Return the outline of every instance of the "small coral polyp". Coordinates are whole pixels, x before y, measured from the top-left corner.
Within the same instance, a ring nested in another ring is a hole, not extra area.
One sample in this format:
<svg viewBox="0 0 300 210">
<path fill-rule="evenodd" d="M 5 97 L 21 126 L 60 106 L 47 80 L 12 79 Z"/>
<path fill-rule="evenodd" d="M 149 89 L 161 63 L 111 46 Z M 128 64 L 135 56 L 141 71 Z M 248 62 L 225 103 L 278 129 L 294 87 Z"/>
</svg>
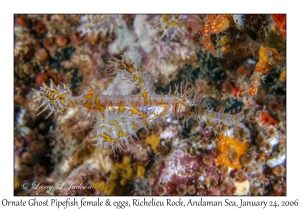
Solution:
<svg viewBox="0 0 300 210">
<path fill-rule="evenodd" d="M 269 47 L 265 46 L 262 46 L 259 51 L 259 60 L 250 79 L 251 84 L 250 85 L 250 95 L 253 96 L 257 94 L 257 91 L 260 85 L 264 82 L 264 78 L 268 75 L 272 68 L 275 67 L 282 58 L 278 51 L 274 48 Z"/>
<path fill-rule="evenodd" d="M 238 138 L 227 136 L 220 134 L 218 138 L 217 145 L 220 152 L 220 153 L 215 160 L 216 164 L 219 165 L 225 165 L 232 168 L 242 168 L 242 163 L 241 165 L 240 157 L 246 153 L 247 152 L 249 143 L 247 142 L 242 142 L 237 139 Z"/>
<path fill-rule="evenodd" d="M 79 106 L 84 115 L 94 118 L 96 122 L 94 126 L 97 135 L 96 140 L 100 147 L 106 148 L 111 147 L 113 151 L 117 148 L 122 149 L 124 144 L 126 146 L 133 137 L 137 138 L 136 133 L 139 129 L 153 125 L 157 119 L 165 119 L 171 117 L 179 118 L 183 117 L 184 122 L 188 122 L 189 118 L 194 118 L 200 123 L 204 122 L 209 127 L 224 124 L 231 126 L 239 125 L 244 117 L 243 112 L 236 115 L 226 114 L 207 109 L 202 107 L 193 91 L 185 86 L 177 86 L 172 95 L 171 88 L 168 95 L 157 94 L 149 90 L 141 75 L 132 62 L 123 57 L 122 60 L 116 59 L 109 61 L 108 70 L 113 74 L 119 73 L 124 81 L 128 82 L 136 86 L 141 91 L 134 95 L 118 95 L 112 96 L 103 94 L 97 86 L 88 87 L 80 96 L 73 96 L 70 90 L 70 86 L 66 84 L 55 86 L 51 79 L 50 88 L 45 84 L 38 90 L 33 90 L 34 97 L 35 101 L 38 101 L 42 104 L 36 110 L 43 108 L 39 115 L 47 110 L 51 110 L 47 118 L 52 114 L 57 115 L 62 114 L 67 107 L 72 104 Z"/>
<path fill-rule="evenodd" d="M 223 31 L 230 27 L 232 24 L 233 26 L 233 20 L 231 15 L 218 15 L 215 19 L 208 23 L 203 26 L 202 31 L 205 34 L 215 34 Z"/>
<path fill-rule="evenodd" d="M 159 29 L 158 30 L 163 32 L 161 36 L 162 39 L 164 36 L 169 37 L 170 35 L 172 40 L 175 36 L 184 35 L 186 32 L 187 34 L 187 27 L 188 15 L 174 15 L 168 14 L 170 15 L 159 15 L 155 17 L 154 18 L 152 22 L 155 28 Z"/>
<path fill-rule="evenodd" d="M 284 38 L 286 38 L 286 15 L 284 14 L 275 14 L 271 15 L 277 27 L 277 29 Z"/>
<path fill-rule="evenodd" d="M 137 171 L 133 171 L 131 164 L 131 157 L 127 156 L 124 156 L 121 163 L 118 163 L 113 166 L 112 171 L 107 181 L 108 182 L 101 181 L 98 183 L 92 183 L 92 186 L 96 189 L 102 191 L 104 191 L 107 195 L 114 196 L 122 195 L 124 192 L 125 188 L 132 179 L 137 176 L 139 177 L 143 172 L 144 168 L 139 165 Z"/>
<path fill-rule="evenodd" d="M 78 31 L 84 32 L 82 33 L 90 35 L 93 33 L 94 36 L 97 36 L 99 32 L 103 36 L 105 36 L 108 32 L 110 35 L 113 31 L 115 27 L 119 27 L 122 26 L 122 15 L 113 15 L 104 14 L 100 15 L 85 15 L 81 16 L 80 20 L 81 24 L 78 28 Z"/>
</svg>

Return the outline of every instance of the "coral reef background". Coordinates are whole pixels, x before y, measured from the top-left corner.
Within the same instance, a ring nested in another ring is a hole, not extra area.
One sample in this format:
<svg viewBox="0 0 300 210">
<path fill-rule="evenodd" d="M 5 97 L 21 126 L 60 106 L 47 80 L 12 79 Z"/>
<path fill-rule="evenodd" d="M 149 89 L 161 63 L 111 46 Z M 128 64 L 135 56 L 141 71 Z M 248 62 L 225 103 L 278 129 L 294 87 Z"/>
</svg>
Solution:
<svg viewBox="0 0 300 210">
<path fill-rule="evenodd" d="M 264 15 L 93 15 L 26 15 L 14 15 L 14 195 L 286 195 L 286 18 L 284 14 Z M 51 78 L 55 84 L 70 84 L 73 92 L 78 95 L 85 87 L 95 84 L 107 95 L 129 95 L 138 91 L 132 84 L 122 82 L 119 75 L 111 75 L 106 71 L 107 61 L 115 57 L 120 59 L 122 55 L 131 59 L 136 68 L 140 68 L 146 83 L 153 92 L 166 94 L 178 84 L 183 83 L 194 89 L 203 99 L 203 106 L 233 114 L 243 111 L 246 116 L 241 126 L 232 128 L 224 126 L 216 133 L 205 125 L 191 120 L 184 126 L 181 119 L 168 119 L 157 123 L 151 128 L 139 130 L 136 140 L 123 150 L 112 151 L 94 146 L 95 133 L 91 132 L 94 121 L 83 116 L 80 109 L 75 106 L 68 107 L 64 114 L 56 118 L 52 116 L 46 119 L 47 113 L 36 116 L 38 104 L 34 102 L 30 92 L 32 88 L 38 89 L 43 83 L 49 84 Z M 22 189 L 21 184 L 24 180 L 39 183 L 44 186 L 62 182 L 89 187 L 73 188 L 69 190 L 55 189 Z"/>
</svg>

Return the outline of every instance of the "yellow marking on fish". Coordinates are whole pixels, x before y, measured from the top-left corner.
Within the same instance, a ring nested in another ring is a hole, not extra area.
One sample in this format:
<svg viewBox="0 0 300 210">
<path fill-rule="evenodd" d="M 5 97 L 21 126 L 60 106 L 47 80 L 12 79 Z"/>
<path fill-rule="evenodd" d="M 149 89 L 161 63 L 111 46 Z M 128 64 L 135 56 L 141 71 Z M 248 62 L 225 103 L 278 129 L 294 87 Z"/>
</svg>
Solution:
<svg viewBox="0 0 300 210">
<path fill-rule="evenodd" d="M 137 113 L 144 118 L 146 118 L 148 116 L 142 112 Z"/>
<path fill-rule="evenodd" d="M 141 90 L 143 88 L 142 79 L 139 79 L 139 81 L 138 85 L 140 88 Z"/>
<path fill-rule="evenodd" d="M 66 94 L 61 94 L 57 97 L 60 98 L 65 98 L 66 96 Z"/>
<path fill-rule="evenodd" d="M 91 109 L 91 101 L 88 101 L 84 103 L 83 106 L 89 109 Z M 84 95 L 84 98 L 87 98 L 88 100 L 92 99 L 93 95 L 94 94 L 88 94 Z"/>
<path fill-rule="evenodd" d="M 109 122 L 110 125 L 114 125 L 119 126 L 117 121 L 114 120 L 114 121 Z"/>
<path fill-rule="evenodd" d="M 54 95 L 58 92 L 52 92 L 52 91 L 48 94 L 50 94 L 49 98 L 54 98 Z"/>
<path fill-rule="evenodd" d="M 148 92 L 143 92 L 142 95 L 144 99 L 144 104 L 147 105 L 148 103 L 147 98 Z"/>
<path fill-rule="evenodd" d="M 151 93 L 148 100 L 148 102 L 151 106 L 152 104 L 151 97 Z"/>
<path fill-rule="evenodd" d="M 74 104 L 73 103 L 70 98 L 69 100 L 68 98 L 68 102 L 69 101 L 67 106 L 70 105 Z"/>
<path fill-rule="evenodd" d="M 133 71 L 133 69 L 135 69 L 133 65 L 126 62 L 125 61 L 125 65 L 128 72 L 132 73 Z"/>
<path fill-rule="evenodd" d="M 136 130 L 138 129 L 138 126 L 133 122 L 132 121 L 133 129 Z"/>
<path fill-rule="evenodd" d="M 112 141 L 111 136 L 107 135 L 105 132 L 101 132 L 103 133 L 99 135 L 106 139 L 106 142 L 111 142 Z"/>
<path fill-rule="evenodd" d="M 70 101 L 67 105 L 62 107 L 62 109 L 57 111 L 56 113 L 59 114 L 57 113 L 62 113 L 67 107 L 70 103 Z"/>
<path fill-rule="evenodd" d="M 137 85 L 140 87 L 141 90 L 143 87 L 143 81 L 141 77 L 136 74 L 134 74 L 133 77 L 133 79 L 129 81 L 133 82 L 137 80 L 139 81 Z"/>
<path fill-rule="evenodd" d="M 139 111 L 137 109 L 133 108 L 131 108 L 132 114 L 135 114 Z"/>
<path fill-rule="evenodd" d="M 98 128 L 103 128 L 110 132 L 111 130 L 111 128 L 103 126 L 98 126 Z"/>
<path fill-rule="evenodd" d="M 138 77 L 135 73 L 133 76 L 133 79 L 129 81 L 133 82 L 137 80 L 138 78 Z"/>
<path fill-rule="evenodd" d="M 89 100 L 93 98 L 93 94 L 86 94 L 85 93 L 84 98 L 90 99 Z"/>
<path fill-rule="evenodd" d="M 92 102 L 88 101 L 84 103 L 83 106 L 89 109 L 91 109 L 91 103 Z"/>
<path fill-rule="evenodd" d="M 119 110 L 120 112 L 124 112 L 125 110 L 124 103 L 125 102 L 121 101 L 119 106 Z"/>
<path fill-rule="evenodd" d="M 125 137 L 130 135 L 127 133 L 123 133 L 120 127 L 119 126 L 119 131 L 118 136 L 121 137 Z"/>
<path fill-rule="evenodd" d="M 122 69 L 126 68 L 122 65 L 118 65 L 120 66 L 117 66 L 117 68 Z"/>
<path fill-rule="evenodd" d="M 96 96 L 95 103 L 96 104 L 95 109 L 100 109 L 98 110 L 102 113 L 104 113 L 105 109 L 105 106 L 101 105 L 100 100 L 98 100 L 98 96 Z"/>
</svg>

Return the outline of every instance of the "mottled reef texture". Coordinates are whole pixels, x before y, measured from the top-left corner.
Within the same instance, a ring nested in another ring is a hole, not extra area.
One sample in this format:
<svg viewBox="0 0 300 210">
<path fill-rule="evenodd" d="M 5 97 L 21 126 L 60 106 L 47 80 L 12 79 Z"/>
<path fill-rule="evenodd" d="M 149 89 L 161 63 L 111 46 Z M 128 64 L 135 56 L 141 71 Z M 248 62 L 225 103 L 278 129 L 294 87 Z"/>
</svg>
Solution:
<svg viewBox="0 0 300 210">
<path fill-rule="evenodd" d="M 90 15 L 20 15 L 14 15 L 14 183 L 15 195 L 270 195 L 279 196 L 286 195 L 286 16 L 281 14 L 271 15 Z M 176 85 L 185 84 L 199 95 L 204 107 L 231 114 L 244 113 L 245 118 L 240 125 L 234 127 L 200 124 L 191 118 L 184 126 L 181 119 L 167 118 L 137 132 L 137 137 L 122 150 L 102 149 L 95 145 L 94 120 L 83 115 L 81 109 L 74 105 L 69 106 L 62 115 L 46 118 L 47 112 L 37 116 L 39 103 L 34 103 L 31 88 L 38 89 L 44 83 L 49 85 L 51 79 L 56 84 L 70 84 L 70 88 L 74 95 L 78 95 L 87 87 L 95 85 L 106 95 L 131 95 L 139 91 L 134 85 L 121 81 L 120 75 L 111 75 L 107 69 L 107 61 L 116 58 L 120 59 L 121 55 L 131 60 L 143 76 L 145 83 L 153 92 L 167 94 L 170 87 L 174 91 Z M 32 184 L 26 190 L 23 184 L 25 180 Z M 47 186 L 54 186 L 51 190 Z"/>
</svg>

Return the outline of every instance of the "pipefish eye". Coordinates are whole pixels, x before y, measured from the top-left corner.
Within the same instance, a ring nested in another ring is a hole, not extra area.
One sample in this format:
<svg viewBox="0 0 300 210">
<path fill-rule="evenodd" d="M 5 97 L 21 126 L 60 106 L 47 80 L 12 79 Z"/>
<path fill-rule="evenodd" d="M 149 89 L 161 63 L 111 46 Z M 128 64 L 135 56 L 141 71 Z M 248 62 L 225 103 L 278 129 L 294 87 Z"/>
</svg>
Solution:
<svg viewBox="0 0 300 210">
<path fill-rule="evenodd" d="M 144 113 L 145 114 L 147 114 L 153 111 L 154 109 L 154 107 L 152 106 L 142 106 L 144 107 L 140 107 L 139 110 L 140 111 Z"/>
<path fill-rule="evenodd" d="M 189 107 L 189 111 L 191 112 L 195 112 L 196 110 L 196 106 L 197 105 L 193 104 Z"/>
</svg>

